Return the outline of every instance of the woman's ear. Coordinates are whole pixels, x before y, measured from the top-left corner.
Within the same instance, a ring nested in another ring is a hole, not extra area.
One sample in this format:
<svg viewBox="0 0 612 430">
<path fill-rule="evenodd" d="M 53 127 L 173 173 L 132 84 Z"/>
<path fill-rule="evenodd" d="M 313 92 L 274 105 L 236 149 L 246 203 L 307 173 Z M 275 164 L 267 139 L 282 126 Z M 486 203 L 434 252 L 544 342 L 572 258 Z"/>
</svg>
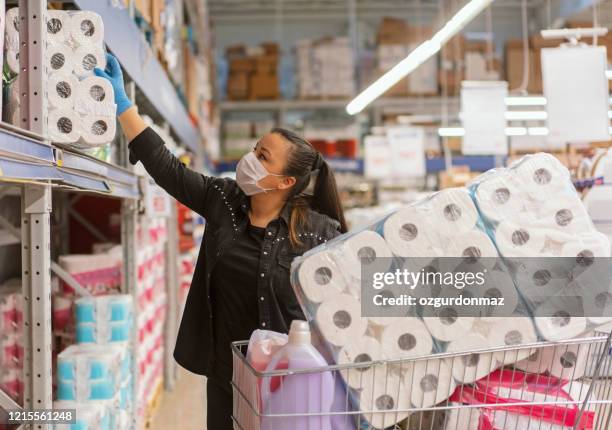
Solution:
<svg viewBox="0 0 612 430">
<path fill-rule="evenodd" d="M 291 176 L 288 176 L 284 178 L 279 185 L 279 189 L 287 189 L 293 186 L 296 182 L 296 178 Z"/>
</svg>

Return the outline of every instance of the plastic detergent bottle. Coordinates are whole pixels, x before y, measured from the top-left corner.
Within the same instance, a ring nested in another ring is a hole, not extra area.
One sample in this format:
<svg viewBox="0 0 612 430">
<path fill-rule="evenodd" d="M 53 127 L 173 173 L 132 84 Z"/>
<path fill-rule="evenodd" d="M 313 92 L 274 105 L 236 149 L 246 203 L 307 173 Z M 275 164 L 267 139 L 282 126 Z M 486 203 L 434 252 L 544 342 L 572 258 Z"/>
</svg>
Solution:
<svg viewBox="0 0 612 430">
<path fill-rule="evenodd" d="M 334 399 L 334 379 L 331 372 L 322 370 L 303 373 L 291 374 L 291 370 L 324 368 L 328 363 L 312 345 L 310 330 L 307 322 L 297 320 L 292 322 L 289 334 L 288 343 L 275 354 L 265 371 L 286 370 L 282 376 L 264 377 L 261 389 L 263 404 L 262 430 L 288 429 L 297 430 L 332 430 L 330 413 Z M 285 414 L 290 416 L 269 416 L 267 415 Z"/>
</svg>

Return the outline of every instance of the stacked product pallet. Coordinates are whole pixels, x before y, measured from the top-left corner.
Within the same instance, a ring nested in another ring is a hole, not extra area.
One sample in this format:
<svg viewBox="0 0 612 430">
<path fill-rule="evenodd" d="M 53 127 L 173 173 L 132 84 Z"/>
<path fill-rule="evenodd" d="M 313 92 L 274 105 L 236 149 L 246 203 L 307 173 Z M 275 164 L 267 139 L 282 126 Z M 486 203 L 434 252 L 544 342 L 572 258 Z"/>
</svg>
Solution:
<svg viewBox="0 0 612 430">
<path fill-rule="evenodd" d="M 138 319 L 137 317 L 138 342 L 136 353 L 138 376 L 137 396 L 138 402 L 136 413 L 142 418 L 147 412 L 147 408 L 162 381 L 164 360 L 164 325 L 167 311 L 166 280 L 166 260 L 165 247 L 167 240 L 166 220 L 162 218 L 144 218 L 139 228 L 138 237 L 137 268 L 138 272 L 137 293 Z"/>
<path fill-rule="evenodd" d="M 352 45 L 347 37 L 337 37 L 318 40 L 301 40 L 296 44 L 298 92 L 299 98 L 311 99 L 326 98 L 330 99 L 352 97 L 355 92 L 355 63 Z"/>
<path fill-rule="evenodd" d="M 226 57 L 229 63 L 229 75 L 227 87 L 227 97 L 232 100 L 240 100 L 249 99 L 253 100 L 264 99 L 279 99 L 279 83 L 277 70 L 279 61 L 279 46 L 275 43 L 264 43 L 257 47 L 246 47 L 242 45 L 231 46 L 226 49 Z"/>
<path fill-rule="evenodd" d="M 133 389 L 131 343 L 133 328 L 133 305 L 131 296 L 125 295 L 86 296 L 76 301 L 75 312 L 77 344 L 70 346 L 62 351 L 57 358 L 57 390 L 55 408 L 76 409 L 78 428 L 115 429 L 119 430 L 131 428 Z"/>
<path fill-rule="evenodd" d="M 21 291 L 21 279 L 14 279 L 6 282 L 0 285 L 0 389 L 6 393 L 14 400 L 20 404 L 23 403 L 24 382 L 22 370 L 23 364 L 23 297 Z"/>
</svg>

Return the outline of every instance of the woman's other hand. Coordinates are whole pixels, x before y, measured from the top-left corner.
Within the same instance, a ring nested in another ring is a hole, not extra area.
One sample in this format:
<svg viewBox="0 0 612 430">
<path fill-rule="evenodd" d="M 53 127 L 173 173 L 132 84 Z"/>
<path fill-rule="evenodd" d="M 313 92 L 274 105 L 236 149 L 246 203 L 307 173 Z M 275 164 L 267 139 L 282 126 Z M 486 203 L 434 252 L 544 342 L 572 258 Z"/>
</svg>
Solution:
<svg viewBox="0 0 612 430">
<path fill-rule="evenodd" d="M 115 102 L 117 106 L 117 115 L 120 115 L 133 106 L 131 101 L 126 94 L 122 70 L 118 60 L 112 55 L 107 53 L 106 55 L 107 65 L 105 70 L 98 68 L 94 68 L 94 73 L 98 76 L 107 79 L 112 85 L 114 92 Z"/>
</svg>

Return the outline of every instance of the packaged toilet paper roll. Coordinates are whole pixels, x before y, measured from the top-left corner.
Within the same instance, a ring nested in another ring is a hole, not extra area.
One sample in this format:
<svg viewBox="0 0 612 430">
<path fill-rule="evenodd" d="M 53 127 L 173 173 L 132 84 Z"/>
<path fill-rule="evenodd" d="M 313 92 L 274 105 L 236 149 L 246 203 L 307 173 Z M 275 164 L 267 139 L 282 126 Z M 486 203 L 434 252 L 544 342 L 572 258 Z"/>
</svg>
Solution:
<svg viewBox="0 0 612 430">
<path fill-rule="evenodd" d="M 333 251 L 338 265 L 348 279 L 360 281 L 362 276 L 362 267 L 366 268 L 370 267 L 374 270 L 384 272 L 388 270 L 392 262 L 391 258 L 393 255 L 386 242 L 380 235 L 373 231 L 366 230 L 347 238 L 340 246 L 339 249 Z"/>
<path fill-rule="evenodd" d="M 471 383 L 486 376 L 495 370 L 499 366 L 493 353 L 474 353 L 472 354 L 455 356 L 447 359 L 447 363 L 452 370 L 453 376 L 460 384 Z M 477 333 L 472 333 L 449 343 L 445 352 L 464 352 L 485 349 L 490 346 L 487 338 Z"/>
<path fill-rule="evenodd" d="M 559 309 L 550 316 L 535 316 L 534 320 L 538 331 L 543 338 L 550 341 L 556 341 L 574 338 L 584 333 L 587 328 L 587 320 L 585 317 L 571 316 L 569 312 L 560 307 Z M 544 303 L 535 311 L 535 315 L 550 314 L 550 303 Z M 541 311 L 541 307 L 547 307 L 545 311 Z"/>
<path fill-rule="evenodd" d="M 61 143 L 73 143 L 79 140 L 80 136 L 80 128 L 81 120 L 73 111 L 62 109 L 54 109 L 49 111 L 48 122 L 48 131 L 50 139 L 54 142 Z"/>
<path fill-rule="evenodd" d="M 382 366 L 380 372 L 381 376 L 373 380 L 373 384 L 368 386 L 364 387 L 359 396 L 359 407 L 362 412 L 362 417 L 369 423 L 372 428 L 381 430 L 400 422 L 409 416 L 409 412 L 396 412 L 399 410 L 405 410 L 410 408 L 410 402 L 409 389 L 402 381 L 401 375 L 389 366 Z"/>
<path fill-rule="evenodd" d="M 50 107 L 54 108 L 72 110 L 74 107 L 74 102 L 77 95 L 79 84 L 78 80 L 71 74 L 63 73 L 61 74 L 51 74 L 47 80 L 47 96 Z"/>
<path fill-rule="evenodd" d="M 102 45 L 104 38 L 104 25 L 101 17 L 97 13 L 86 11 L 73 13 L 69 25 L 69 30 L 71 38 L 79 45 Z"/>
<path fill-rule="evenodd" d="M 12 8 L 7 10 L 5 16 L 5 23 L 4 46 L 4 50 L 7 51 L 11 50 L 14 52 L 19 52 L 19 30 L 20 26 L 19 15 L 19 8 Z"/>
<path fill-rule="evenodd" d="M 317 309 L 315 318 L 316 324 L 322 336 L 329 342 L 337 346 L 344 346 L 353 342 L 365 334 L 368 324 L 367 318 L 361 316 L 361 305 L 359 301 L 351 295 L 345 294 L 338 294 L 325 300 Z"/>
<path fill-rule="evenodd" d="M 475 206 L 467 191 L 460 188 L 449 188 L 441 191 L 433 195 L 431 199 L 432 220 L 435 224 L 438 230 L 443 234 L 452 237 L 459 233 L 466 233 L 474 228 L 478 219 L 478 214 Z"/>
<path fill-rule="evenodd" d="M 491 306 L 486 308 L 483 316 L 488 317 L 501 317 L 510 315 L 514 313 L 518 307 L 520 302 L 518 293 L 511 277 L 508 272 L 500 270 L 489 270 L 485 275 L 485 282 L 483 286 L 477 288 L 475 293 L 478 297 L 493 298 L 504 298 L 504 306 Z"/>
<path fill-rule="evenodd" d="M 495 259 L 498 255 L 496 248 L 487 234 L 479 230 L 472 230 L 472 231 L 454 236 L 446 249 L 445 257 L 462 257 L 465 262 L 469 264 L 474 264 L 478 263 L 490 269 L 492 269 L 496 261 Z"/>
<path fill-rule="evenodd" d="M 495 232 L 495 241 L 503 257 L 535 257 L 540 256 L 545 245 L 546 236 L 542 230 L 538 229 L 525 227 L 510 221 L 505 221 L 498 225 Z"/>
<path fill-rule="evenodd" d="M 47 42 L 58 43 L 64 43 L 68 37 L 67 26 L 69 27 L 69 22 L 70 18 L 67 12 L 56 10 L 48 10 L 46 14 Z"/>
<path fill-rule="evenodd" d="M 50 73 L 72 73 L 74 64 L 76 60 L 75 54 L 71 48 L 65 44 L 61 43 L 49 43 L 45 52 L 46 64 Z"/>
<path fill-rule="evenodd" d="M 584 234 L 573 238 L 564 244 L 561 253 L 561 257 L 575 257 L 580 260 L 584 259 L 603 258 L 611 256 L 611 251 L 610 242 L 606 235 L 598 232 L 591 232 L 593 233 Z"/>
<path fill-rule="evenodd" d="M 527 194 L 520 189 L 513 175 L 508 172 L 500 172 L 492 175 L 486 178 L 477 186 L 476 193 L 477 204 L 483 215 L 492 221 L 500 221 L 512 219 L 524 210 L 524 201 Z"/>
<path fill-rule="evenodd" d="M 446 413 L 443 430 L 481 430 L 480 424 L 481 414 L 481 410 L 478 408 L 469 408 L 462 407 L 454 409 L 449 409 Z M 450 404 L 456 406 L 460 406 L 457 404 Z"/>
<path fill-rule="evenodd" d="M 550 348 L 549 354 L 551 355 L 550 359 L 551 365 L 548 370 L 550 374 L 564 380 L 575 380 L 584 376 L 589 362 L 589 349 L 589 345 L 560 345 Z"/>
<path fill-rule="evenodd" d="M 310 255 L 303 260 L 297 270 L 299 286 L 308 300 L 314 303 L 320 303 L 344 291 L 346 286 L 343 275 L 329 252 L 324 251 Z"/>
<path fill-rule="evenodd" d="M 440 243 L 439 237 L 436 231 L 436 227 L 431 218 L 426 216 L 427 213 L 415 207 L 408 207 L 400 210 L 388 218 L 384 223 L 384 237 L 393 254 L 400 257 L 411 257 L 424 258 L 441 256 Z"/>
<path fill-rule="evenodd" d="M 404 385 L 410 388 L 410 402 L 414 407 L 421 408 L 431 407 L 440 403 L 449 398 L 455 389 L 456 385 L 451 370 L 444 360 L 438 359 L 432 359 L 417 361 L 405 367 L 404 376 Z"/>
<path fill-rule="evenodd" d="M 542 373 L 546 373 L 552 365 L 552 356 L 547 357 L 547 352 L 549 349 L 554 350 L 554 347 L 546 347 L 544 348 L 540 348 L 534 349 L 533 354 L 523 360 L 517 362 L 513 364 L 513 367 L 528 373 L 533 373 L 537 374 Z"/>
<path fill-rule="evenodd" d="M 92 76 L 94 76 L 94 68 L 98 67 L 102 69 L 106 68 L 106 62 L 104 50 L 100 47 L 94 46 L 82 46 L 74 52 L 73 72 L 81 79 Z"/>
<path fill-rule="evenodd" d="M 407 358 L 424 356 L 431 353 L 433 349 L 433 340 L 424 323 L 416 317 L 407 317 L 405 318 L 394 318 L 395 321 L 386 327 L 382 333 L 381 338 L 381 342 L 383 354 L 386 358 L 393 359 Z"/>
<path fill-rule="evenodd" d="M 517 181 L 520 183 L 521 189 L 528 193 L 534 199 L 540 201 L 546 201 L 569 185 L 570 177 L 568 170 L 554 157 L 549 154 L 540 153 L 529 157 L 525 157 L 518 165 L 513 168 Z"/>
<path fill-rule="evenodd" d="M 88 116 L 90 115 L 81 118 L 81 137 L 80 141 L 87 146 L 92 146 L 103 145 L 112 142 L 116 133 L 116 117 Z"/>
<path fill-rule="evenodd" d="M 543 224 L 547 230 L 553 230 L 546 233 L 554 238 L 564 239 L 563 235 L 572 236 L 587 233 L 593 230 L 592 224 L 589 216 L 581 202 L 577 196 L 566 197 L 556 197 L 547 202 L 543 207 L 539 214 Z M 560 235 L 555 235 L 555 233 L 560 233 Z"/>
<path fill-rule="evenodd" d="M 448 342 L 456 340 L 471 332 L 475 318 L 467 316 L 460 316 L 456 306 L 448 306 L 444 305 L 439 307 L 428 306 L 422 310 L 423 321 L 431 335 L 439 341 Z M 464 293 L 452 287 L 445 287 L 439 298 L 455 298 Z"/>
<path fill-rule="evenodd" d="M 490 347 L 511 347 L 515 346 L 536 343 L 537 337 L 531 318 L 524 316 L 513 316 L 505 318 L 493 318 L 489 320 L 493 322 L 489 328 L 487 336 Z M 529 348 L 521 348 L 521 349 L 501 351 L 494 353 L 495 360 L 501 365 L 508 365 L 522 360 L 530 356 L 534 351 Z"/>
<path fill-rule="evenodd" d="M 75 104 L 75 108 L 78 113 L 82 115 L 90 115 L 106 117 L 111 117 L 115 114 L 116 108 L 114 101 L 114 92 L 112 86 L 108 80 L 96 76 L 92 76 L 80 81 L 77 89 L 78 95 Z"/>
<path fill-rule="evenodd" d="M 338 365 L 353 364 L 382 360 L 385 356 L 382 352 L 381 344 L 375 339 L 369 336 L 362 336 L 362 337 L 354 339 L 343 347 L 338 354 L 337 361 Z M 381 376 L 381 369 L 374 366 L 368 367 L 361 367 L 345 369 L 341 372 L 346 383 L 353 389 L 360 389 L 366 386 L 371 386 L 376 375 Z"/>
</svg>

